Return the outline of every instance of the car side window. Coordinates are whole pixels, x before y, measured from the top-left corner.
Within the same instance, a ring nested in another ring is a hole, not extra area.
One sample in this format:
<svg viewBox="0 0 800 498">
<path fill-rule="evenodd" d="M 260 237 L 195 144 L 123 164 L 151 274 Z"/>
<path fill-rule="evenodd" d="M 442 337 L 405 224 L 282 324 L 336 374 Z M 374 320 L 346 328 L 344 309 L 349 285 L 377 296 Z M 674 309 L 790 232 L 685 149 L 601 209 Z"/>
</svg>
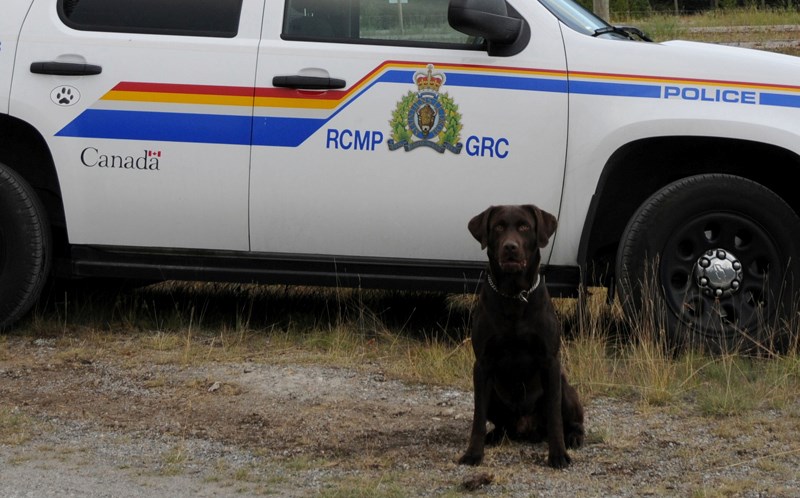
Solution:
<svg viewBox="0 0 800 498">
<path fill-rule="evenodd" d="M 449 25 L 447 18 L 448 0 L 286 0 L 286 5 L 283 29 L 283 38 L 289 40 L 324 41 L 343 43 L 355 43 L 408 46 L 438 46 L 466 49 L 481 47 L 483 40 L 458 32 Z"/>
<path fill-rule="evenodd" d="M 66 25 L 76 30 L 176 35 L 180 36 L 235 37 L 238 31 L 242 0 L 58 0 L 58 14 Z"/>
</svg>

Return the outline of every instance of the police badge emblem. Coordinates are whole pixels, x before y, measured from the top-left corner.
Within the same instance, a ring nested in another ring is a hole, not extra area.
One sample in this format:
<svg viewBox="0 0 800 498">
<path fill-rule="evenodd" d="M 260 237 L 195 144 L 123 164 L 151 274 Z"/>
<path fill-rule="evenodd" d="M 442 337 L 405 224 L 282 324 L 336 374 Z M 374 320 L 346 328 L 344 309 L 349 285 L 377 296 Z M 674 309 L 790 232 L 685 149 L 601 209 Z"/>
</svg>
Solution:
<svg viewBox="0 0 800 498">
<path fill-rule="evenodd" d="M 422 146 L 430 147 L 442 154 L 446 149 L 458 155 L 464 145 L 460 141 L 461 117 L 457 105 L 447 93 L 439 91 L 446 79 L 444 73 L 434 73 L 434 65 L 428 64 L 426 70 L 417 72 L 413 76 L 413 81 L 417 86 L 417 92 L 410 91 L 398 103 L 389 122 L 392 129 L 392 137 L 387 141 L 389 149 L 393 151 L 402 147 L 406 152 Z"/>
</svg>

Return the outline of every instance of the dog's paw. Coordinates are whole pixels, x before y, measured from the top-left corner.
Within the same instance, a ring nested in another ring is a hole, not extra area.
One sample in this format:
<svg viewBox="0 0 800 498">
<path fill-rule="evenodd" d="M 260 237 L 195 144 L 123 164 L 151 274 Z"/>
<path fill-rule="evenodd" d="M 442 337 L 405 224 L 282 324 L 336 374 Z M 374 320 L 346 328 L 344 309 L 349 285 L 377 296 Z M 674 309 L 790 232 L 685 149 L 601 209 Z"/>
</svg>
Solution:
<svg viewBox="0 0 800 498">
<path fill-rule="evenodd" d="M 494 428 L 485 435 L 484 441 L 485 445 L 490 446 L 494 446 L 500 444 L 506 436 L 506 431 L 496 428 Z"/>
<path fill-rule="evenodd" d="M 550 453 L 548 457 L 548 465 L 553 468 L 558 469 L 562 469 L 567 467 L 571 464 L 571 459 L 565 451 L 564 453 Z"/>
<path fill-rule="evenodd" d="M 582 427 L 578 427 L 570 430 L 565 436 L 565 444 L 567 448 L 572 449 L 576 449 L 581 447 L 584 443 L 585 434 Z"/>
<path fill-rule="evenodd" d="M 475 453 L 467 452 L 459 458 L 458 463 L 462 465 L 466 465 L 475 466 L 479 465 L 482 461 L 483 457 L 483 454 L 479 454 Z"/>
</svg>

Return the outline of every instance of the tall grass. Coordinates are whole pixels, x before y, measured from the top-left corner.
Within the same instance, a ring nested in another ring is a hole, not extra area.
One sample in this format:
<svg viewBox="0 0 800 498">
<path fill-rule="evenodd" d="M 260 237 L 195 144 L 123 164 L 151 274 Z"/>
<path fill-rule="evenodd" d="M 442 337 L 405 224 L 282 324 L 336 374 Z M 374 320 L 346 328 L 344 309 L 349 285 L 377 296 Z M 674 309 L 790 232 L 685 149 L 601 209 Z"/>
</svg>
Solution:
<svg viewBox="0 0 800 498">
<path fill-rule="evenodd" d="M 797 344 L 798 330 L 788 332 L 794 337 L 788 350 L 757 356 L 742 355 L 734 351 L 708 354 L 698 347 L 682 349 L 678 354 L 664 343 L 664 311 L 655 304 L 657 299 L 646 299 L 642 314 L 634 317 L 624 317 L 618 303 L 612 305 L 609 312 L 606 304 L 591 304 L 596 308 L 585 316 L 586 324 L 578 327 L 579 335 L 565 342 L 566 359 L 574 382 L 586 396 L 624 396 L 650 406 L 663 406 L 691 402 L 702 416 L 725 416 L 738 415 L 755 409 L 788 407 L 800 394 L 800 349 Z M 604 331 L 626 329 L 626 334 L 611 337 Z M 597 321 L 597 316 L 605 316 L 604 320 Z"/>
<path fill-rule="evenodd" d="M 470 296 L 297 287 L 230 285 L 169 282 L 149 287 L 116 291 L 68 290 L 49 297 L 30 319 L 0 343 L 0 358 L 8 357 L 8 341 L 16 336 L 46 338 L 62 349 L 62 361 L 84 361 L 100 355 L 116 355 L 125 361 L 188 364 L 211 362 L 315 363 L 381 372 L 389 378 L 470 389 L 473 355 L 469 337 L 470 317 L 475 300 Z M 556 309 L 564 328 L 563 359 L 571 381 L 585 399 L 610 396 L 636 400 L 644 406 L 679 406 L 689 401 L 702 416 L 729 416 L 756 409 L 789 407 L 800 394 L 800 359 L 796 340 L 788 352 L 755 358 L 729 353 L 713 356 L 692 348 L 677 355 L 664 346 L 663 312 L 650 302 L 639 316 L 630 318 L 623 314 L 618 302 L 608 304 L 605 289 L 589 289 L 582 299 L 555 299 Z"/>
</svg>

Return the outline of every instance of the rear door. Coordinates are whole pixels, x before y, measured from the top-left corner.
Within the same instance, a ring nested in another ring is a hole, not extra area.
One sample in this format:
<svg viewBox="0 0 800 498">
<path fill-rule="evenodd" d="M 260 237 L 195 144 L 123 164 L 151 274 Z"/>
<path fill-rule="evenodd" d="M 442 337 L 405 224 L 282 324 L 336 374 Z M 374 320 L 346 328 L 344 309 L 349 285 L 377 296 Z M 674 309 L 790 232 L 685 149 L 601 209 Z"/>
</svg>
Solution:
<svg viewBox="0 0 800 498">
<path fill-rule="evenodd" d="M 283 16 L 276 1 L 268 5 L 259 56 L 255 109 L 250 209 L 252 250 L 296 254 L 320 254 L 436 260 L 477 260 L 483 256 L 466 229 L 469 218 L 494 203 L 534 203 L 557 215 L 565 160 L 567 105 L 565 59 L 558 22 L 536 2 L 515 2 L 516 13 L 527 18 L 533 35 L 521 52 L 507 57 L 488 55 L 481 41 L 455 31 L 447 24 L 447 0 L 286 0 Z"/>
<path fill-rule="evenodd" d="M 9 112 L 37 126 L 51 149 L 60 181 L 70 242 L 74 244 L 249 250 L 247 205 L 253 90 L 258 39 L 264 0 L 36 0 L 21 31 Z"/>
</svg>

